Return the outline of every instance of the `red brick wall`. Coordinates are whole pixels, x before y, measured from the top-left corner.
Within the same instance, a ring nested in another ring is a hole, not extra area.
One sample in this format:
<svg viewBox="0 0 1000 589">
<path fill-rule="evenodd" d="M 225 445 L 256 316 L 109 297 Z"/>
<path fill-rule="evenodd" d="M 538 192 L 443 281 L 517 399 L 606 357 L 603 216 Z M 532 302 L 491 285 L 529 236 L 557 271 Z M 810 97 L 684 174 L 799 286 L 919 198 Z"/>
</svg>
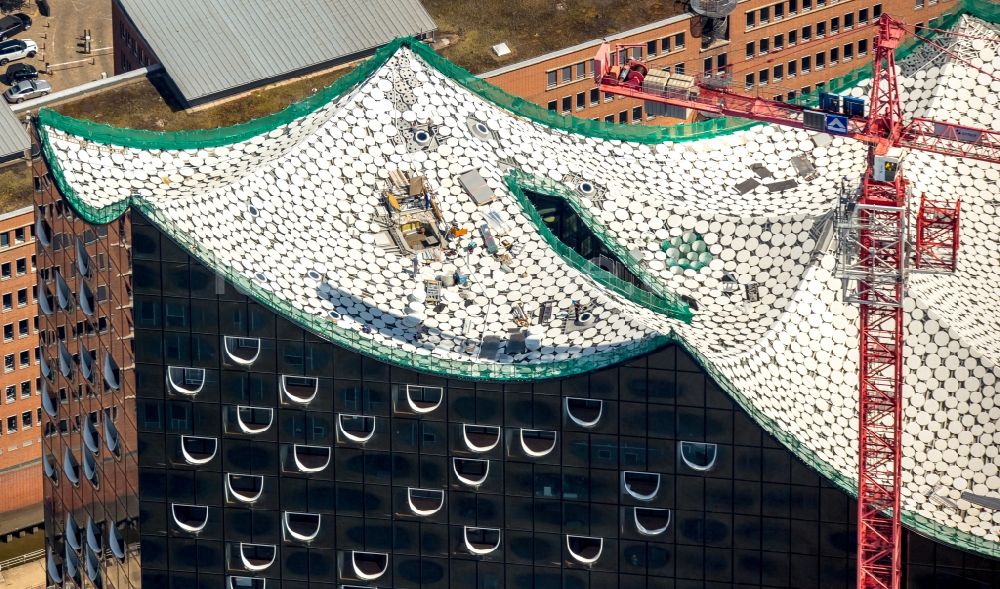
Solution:
<svg viewBox="0 0 1000 589">
<path fill-rule="evenodd" d="M 135 69 L 158 63 L 157 59 L 146 43 L 141 35 L 133 26 L 131 22 L 123 12 L 117 1 L 112 0 L 112 11 L 113 43 L 115 59 L 114 68 L 115 75 L 119 75 Z"/>
</svg>

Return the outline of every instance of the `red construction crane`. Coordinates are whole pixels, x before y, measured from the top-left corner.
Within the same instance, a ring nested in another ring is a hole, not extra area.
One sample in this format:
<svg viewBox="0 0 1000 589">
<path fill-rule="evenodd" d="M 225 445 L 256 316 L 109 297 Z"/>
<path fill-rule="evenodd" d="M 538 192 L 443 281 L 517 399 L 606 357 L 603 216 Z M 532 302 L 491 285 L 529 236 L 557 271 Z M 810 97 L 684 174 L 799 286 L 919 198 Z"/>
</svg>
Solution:
<svg viewBox="0 0 1000 589">
<path fill-rule="evenodd" d="M 594 60 L 594 77 L 602 92 L 691 109 L 710 114 L 743 118 L 850 137 L 869 144 L 868 164 L 856 202 L 850 202 L 851 263 L 842 272 L 843 277 L 856 282 L 856 291 L 847 299 L 860 304 L 858 523 L 857 589 L 898 589 L 900 584 L 900 475 L 903 362 L 903 303 L 908 265 L 927 271 L 955 271 L 959 238 L 959 199 L 920 199 L 912 257 L 908 241 L 908 183 L 903 178 L 898 151 L 906 148 L 1000 163 L 1000 132 L 919 118 L 904 122 L 893 54 L 906 35 L 905 24 L 884 14 L 878 19 L 870 100 L 867 117 L 863 99 L 845 98 L 842 112 L 839 98 L 826 94 L 824 108 L 818 109 L 734 93 L 709 75 L 701 80 L 663 70 L 653 70 L 634 58 L 618 66 L 611 55 L 624 57 L 633 45 L 618 45 L 613 55 L 605 42 Z M 950 54 L 948 50 L 917 34 L 921 39 Z"/>
</svg>

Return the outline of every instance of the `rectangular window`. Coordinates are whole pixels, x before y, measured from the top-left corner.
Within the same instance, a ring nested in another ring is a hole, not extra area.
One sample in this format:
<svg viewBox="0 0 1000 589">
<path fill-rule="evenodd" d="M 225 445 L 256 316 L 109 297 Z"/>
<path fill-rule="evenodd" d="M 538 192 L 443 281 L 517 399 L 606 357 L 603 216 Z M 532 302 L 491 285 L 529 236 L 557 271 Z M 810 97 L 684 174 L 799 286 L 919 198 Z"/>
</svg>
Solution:
<svg viewBox="0 0 1000 589">
<path fill-rule="evenodd" d="M 13 297 L 12 293 L 3 293 L 2 299 L 3 311 L 8 311 L 13 308 L 12 303 Z"/>
<path fill-rule="evenodd" d="M 780 64 L 773 67 L 773 81 L 776 82 L 780 81 L 784 76 L 784 66 Z"/>
<path fill-rule="evenodd" d="M 5 342 L 13 340 L 14 335 L 14 327 L 13 323 L 3 325 L 3 337 Z"/>
<path fill-rule="evenodd" d="M 27 262 L 26 258 L 21 258 L 16 260 L 16 272 L 18 276 L 23 275 L 27 273 Z"/>
<path fill-rule="evenodd" d="M 606 103 L 610 102 L 614 99 L 614 95 L 609 93 L 605 93 L 604 98 L 604 102 Z"/>
<path fill-rule="evenodd" d="M 751 74 L 746 74 L 745 79 L 745 87 L 748 91 L 753 88 L 755 82 L 755 78 L 753 73 L 749 73 Z"/>
<path fill-rule="evenodd" d="M 818 71 L 825 67 L 826 63 L 826 56 L 825 52 L 820 52 L 815 55 L 815 69 Z"/>
<path fill-rule="evenodd" d="M 641 47 L 633 47 L 631 50 L 631 58 L 635 60 L 642 60 L 643 56 Z"/>
<path fill-rule="evenodd" d="M 703 75 L 706 77 L 712 75 L 714 69 L 713 66 L 713 59 L 710 57 L 703 60 Z"/>
<path fill-rule="evenodd" d="M 868 48 L 868 39 L 862 39 L 858 41 L 858 57 L 866 55 Z"/>
<path fill-rule="evenodd" d="M 653 57 L 657 55 L 657 46 L 658 44 L 656 40 L 647 41 L 646 46 L 646 53 L 648 57 Z"/>
<path fill-rule="evenodd" d="M 590 105 L 593 106 L 598 105 L 600 101 L 600 91 L 595 88 L 590 90 Z"/>
<path fill-rule="evenodd" d="M 763 55 L 767 53 L 770 49 L 770 41 L 767 37 L 759 40 L 759 53 Z"/>
<path fill-rule="evenodd" d="M 728 64 L 727 57 L 728 53 L 720 53 L 716 58 L 716 69 L 720 71 L 725 70 Z"/>
<path fill-rule="evenodd" d="M 922 9 L 924 6 L 924 0 L 915 0 L 915 8 L 918 9 Z"/>
<path fill-rule="evenodd" d="M 547 107 L 549 111 L 557 111 L 558 103 L 559 102 L 554 100 L 547 103 Z"/>
<path fill-rule="evenodd" d="M 22 426 L 22 429 L 26 430 L 31 428 L 32 424 L 32 411 L 27 411 L 22 413 L 22 418 L 21 422 Z"/>
<path fill-rule="evenodd" d="M 797 75 L 798 65 L 798 61 L 794 60 L 787 63 L 787 77 L 791 78 Z"/>
<path fill-rule="evenodd" d="M 798 7 L 797 0 L 789 0 L 788 5 L 788 13 L 789 15 L 793 15 L 797 13 Z"/>
<path fill-rule="evenodd" d="M 11 276 L 11 263 L 3 263 L 0 267 L 0 279 L 9 279 Z"/>
<path fill-rule="evenodd" d="M 581 92 L 576 95 L 576 109 L 581 110 L 585 108 L 586 104 L 586 92 Z"/>
<path fill-rule="evenodd" d="M 746 28 L 749 29 L 754 27 L 756 23 L 756 11 L 747 11 L 746 14 Z"/>
<path fill-rule="evenodd" d="M 840 28 L 840 17 L 832 17 L 830 23 L 830 30 L 831 34 L 835 34 L 839 32 Z"/>
<path fill-rule="evenodd" d="M 923 22 L 917 22 L 915 26 L 915 33 L 918 34 L 922 33 L 925 26 Z"/>
<path fill-rule="evenodd" d="M 873 18 L 876 19 L 880 18 L 880 17 L 882 13 L 882 5 L 880 4 L 876 4 L 873 8 Z"/>
<path fill-rule="evenodd" d="M 575 65 L 576 73 L 576 79 L 579 80 L 585 78 L 587 74 L 586 62 L 581 62 Z"/>
<path fill-rule="evenodd" d="M 829 61 L 831 65 L 839 62 L 839 47 L 834 47 L 830 49 L 830 54 Z"/>
<path fill-rule="evenodd" d="M 31 395 L 32 388 L 31 385 L 31 381 L 25 381 L 20 384 L 20 395 L 22 399 L 29 398 Z"/>
<path fill-rule="evenodd" d="M 28 367 L 31 361 L 30 358 L 30 350 L 24 350 L 19 353 L 19 364 L 21 368 Z"/>
<path fill-rule="evenodd" d="M 679 63 L 674 66 L 674 72 L 678 74 L 685 74 L 685 67 L 684 63 Z"/>
<path fill-rule="evenodd" d="M 5 247 L 3 248 L 9 247 L 10 243 L 10 237 L 8 232 L 0 233 L 0 247 Z"/>
<path fill-rule="evenodd" d="M 783 49 L 784 45 L 784 34 L 779 34 L 774 37 L 774 50 L 777 51 Z"/>
<path fill-rule="evenodd" d="M 604 122 L 607 123 L 614 123 L 614 115 L 608 115 L 604 117 Z"/>
<path fill-rule="evenodd" d="M 685 33 L 681 32 L 674 35 L 673 38 L 673 45 L 675 50 L 682 49 L 685 44 Z"/>
<path fill-rule="evenodd" d="M 804 74 L 809 73 L 811 66 L 811 56 L 805 56 L 801 58 L 801 72 Z"/>
<path fill-rule="evenodd" d="M 817 7 L 821 8 L 825 6 L 826 4 L 826 0 L 816 0 L 816 3 Z"/>
<path fill-rule="evenodd" d="M 768 83 L 769 79 L 769 70 L 765 69 L 759 71 L 758 76 L 758 86 L 764 86 Z"/>
<path fill-rule="evenodd" d="M 18 431 L 17 422 L 17 415 L 13 416 L 9 416 L 7 419 L 7 433 L 13 433 Z"/>
<path fill-rule="evenodd" d="M 796 96 L 796 92 L 794 91 L 788 91 L 786 99 L 787 101 L 791 101 L 795 100 Z"/>
<path fill-rule="evenodd" d="M 639 123 L 642 121 L 642 106 L 637 106 L 632 109 L 632 124 Z"/>
<path fill-rule="evenodd" d="M 17 390 L 15 385 L 8 385 L 5 390 L 5 399 L 6 403 L 12 403 L 16 401 L 17 395 Z"/>
<path fill-rule="evenodd" d="M 22 338 L 30 335 L 30 328 L 28 319 L 22 319 L 18 321 L 18 337 Z"/>
<path fill-rule="evenodd" d="M 827 25 L 825 21 L 824 22 L 820 22 L 816 24 L 816 37 L 821 38 L 825 37 Z"/>
<path fill-rule="evenodd" d="M 843 46 L 843 55 L 844 61 L 847 61 L 853 59 L 854 53 L 854 49 L 853 44 L 849 43 Z"/>
<path fill-rule="evenodd" d="M 801 31 L 802 40 L 805 42 L 810 40 L 812 35 L 812 26 L 804 26 Z"/>
<path fill-rule="evenodd" d="M 784 17 L 784 7 L 783 3 L 779 3 L 774 5 L 774 20 L 776 21 Z"/>
<path fill-rule="evenodd" d="M 665 37 L 661 39 L 661 52 L 664 54 L 671 52 L 670 41 L 670 37 Z"/>
<path fill-rule="evenodd" d="M 796 45 L 798 32 L 797 30 L 790 30 L 787 35 L 788 46 L 792 46 Z"/>
<path fill-rule="evenodd" d="M 802 11 L 804 12 L 812 9 L 812 0 L 802 0 Z"/>
<path fill-rule="evenodd" d="M 770 7 L 764 7 L 759 10 L 759 21 L 761 25 L 767 24 L 770 19 Z"/>
<path fill-rule="evenodd" d="M 868 23 L 868 18 L 869 12 L 867 8 L 861 8 L 858 13 L 858 23 L 862 25 Z"/>
<path fill-rule="evenodd" d="M 563 113 L 567 113 L 571 111 L 572 107 L 572 96 L 566 96 L 562 98 L 561 109 Z"/>
<path fill-rule="evenodd" d="M 755 53 L 755 42 L 751 41 L 752 42 L 746 43 L 745 54 L 746 59 L 749 59 L 753 57 Z"/>
<path fill-rule="evenodd" d="M 844 29 L 847 30 L 852 29 L 854 25 L 854 16 L 853 12 L 843 15 L 843 21 Z"/>
<path fill-rule="evenodd" d="M 573 80 L 572 75 L 572 66 L 565 66 L 561 68 L 561 82 L 564 83 L 570 82 Z"/>
<path fill-rule="evenodd" d="M 553 70 L 546 72 L 547 82 L 547 87 L 550 88 L 556 86 L 558 82 L 557 71 Z"/>
<path fill-rule="evenodd" d="M 810 93 L 811 89 L 811 87 L 810 86 L 806 86 L 802 88 L 801 89 L 801 94 L 803 95 L 807 95 Z"/>
<path fill-rule="evenodd" d="M 22 228 L 18 228 L 14 230 L 15 238 L 15 243 L 18 244 L 24 243 L 25 239 L 25 230 L 22 226 Z"/>
</svg>

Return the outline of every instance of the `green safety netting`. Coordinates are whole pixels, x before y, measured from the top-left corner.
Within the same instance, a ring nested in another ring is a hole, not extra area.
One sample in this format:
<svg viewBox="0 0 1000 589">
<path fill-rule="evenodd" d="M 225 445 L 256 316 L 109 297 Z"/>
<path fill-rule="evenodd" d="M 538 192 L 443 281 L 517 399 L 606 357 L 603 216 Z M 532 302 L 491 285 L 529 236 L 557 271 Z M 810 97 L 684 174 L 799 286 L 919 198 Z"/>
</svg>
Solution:
<svg viewBox="0 0 1000 589">
<path fill-rule="evenodd" d="M 723 118 L 669 127 L 640 127 L 610 124 L 560 115 L 521 98 L 510 95 L 444 59 L 422 44 L 410 39 L 399 39 L 377 51 L 373 57 L 313 96 L 272 115 L 231 127 L 178 132 L 160 132 L 126 129 L 71 118 L 45 108 L 38 114 L 40 139 L 54 179 L 67 202 L 88 222 L 102 224 L 115 220 L 131 206 L 141 211 L 190 253 L 265 306 L 339 344 L 384 361 L 450 377 L 497 380 L 534 380 L 586 373 L 624 362 L 675 341 L 685 348 L 748 414 L 805 462 L 850 495 L 856 495 L 855 481 L 838 471 L 760 410 L 703 354 L 673 333 L 614 346 L 596 346 L 594 355 L 542 364 L 483 364 L 445 359 L 384 344 L 301 310 L 227 266 L 143 198 L 136 195 L 102 208 L 90 206 L 73 192 L 56 162 L 46 131 L 46 125 L 103 144 L 150 149 L 193 149 L 225 145 L 255 137 L 309 114 L 345 94 L 375 71 L 401 46 L 408 47 L 437 70 L 483 98 L 532 121 L 579 135 L 643 143 L 698 140 L 744 130 L 760 123 L 739 119 Z M 946 526 L 923 516 L 905 512 L 900 515 L 909 528 L 956 547 L 1000 559 L 1000 543 Z M 1000 3 L 988 0 L 960 0 L 955 9 L 928 23 L 931 28 L 948 29 L 965 13 L 992 23 L 1000 22 Z M 671 295 L 658 289 L 655 296 L 642 292 L 623 295 L 649 308 L 684 319 L 685 308 L 678 308 Z M 524 208 L 526 198 L 517 185 L 523 182 L 525 187 L 565 196 L 565 188 L 515 173 L 505 180 Z M 870 76 L 870 66 L 863 66 L 829 82 L 824 91 L 843 92 Z M 910 39 L 895 53 L 899 61 L 919 47 L 919 41 Z M 799 103 L 812 106 L 818 99 L 818 92 L 798 98 Z M 576 253 L 563 245 L 561 250 L 546 240 L 568 261 Z M 600 283 L 613 290 L 627 288 L 601 276 Z M 610 248 L 621 247 L 601 232 Z M 598 280 L 593 269 L 585 266 L 581 269 Z M 525 209 L 529 217 L 534 209 L 529 202 Z M 645 305 L 637 298 L 640 294 L 648 298 Z M 595 222 L 590 227 L 597 232 L 601 226 Z M 636 262 L 628 254 L 622 262 Z M 660 285 L 655 279 L 646 284 Z"/>
</svg>

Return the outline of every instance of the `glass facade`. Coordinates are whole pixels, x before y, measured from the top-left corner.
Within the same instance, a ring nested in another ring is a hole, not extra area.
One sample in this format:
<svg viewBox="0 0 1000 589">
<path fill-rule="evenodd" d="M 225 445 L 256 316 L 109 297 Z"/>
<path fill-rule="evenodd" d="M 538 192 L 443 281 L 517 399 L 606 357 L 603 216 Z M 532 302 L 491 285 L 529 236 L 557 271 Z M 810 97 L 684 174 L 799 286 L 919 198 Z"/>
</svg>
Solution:
<svg viewBox="0 0 1000 589">
<path fill-rule="evenodd" d="M 476 382 L 435 377 L 373 360 L 329 343 L 258 305 L 188 255 L 135 211 L 104 229 L 85 227 L 52 202 L 41 203 L 54 234 L 99 236 L 83 243 L 95 274 L 94 282 L 74 271 L 78 248 L 40 246 L 40 286 L 52 296 L 53 314 L 46 319 L 43 350 L 51 376 L 46 381 L 56 403 L 44 445 L 57 473 L 46 487 L 51 581 L 88 577 L 88 562 L 117 587 L 203 587 L 460 589 L 599 588 L 648 589 L 853 587 L 855 502 L 796 459 L 736 406 L 685 352 L 673 345 L 629 363 L 580 376 L 527 383 Z M 1000 585 L 1000 565 L 908 534 L 906 587 L 994 587 Z M 109 261 L 109 296 L 93 314 L 108 313 L 107 332 L 73 330 L 76 321 L 89 321 L 78 304 L 61 310 L 53 277 L 57 268 L 76 302 L 84 282 L 97 293 L 103 260 Z M 92 355 L 90 385 L 75 355 L 84 348 Z M 86 479 L 93 471 L 101 482 L 96 487 Z M 65 470 L 81 481 L 70 485 Z M 120 440 L 112 451 L 107 436 Z"/>
</svg>

